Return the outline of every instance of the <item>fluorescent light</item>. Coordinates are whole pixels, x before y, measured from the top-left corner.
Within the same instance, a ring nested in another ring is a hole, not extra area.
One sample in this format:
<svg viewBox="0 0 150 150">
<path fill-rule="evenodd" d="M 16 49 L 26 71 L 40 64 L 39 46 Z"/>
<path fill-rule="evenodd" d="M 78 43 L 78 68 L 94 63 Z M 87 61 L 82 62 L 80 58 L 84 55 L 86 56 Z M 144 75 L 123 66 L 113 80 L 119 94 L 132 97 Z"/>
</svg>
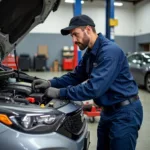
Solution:
<svg viewBox="0 0 150 150">
<path fill-rule="evenodd" d="M 123 3 L 119 2 L 114 2 L 114 5 L 117 6 L 123 6 Z"/>
<path fill-rule="evenodd" d="M 66 3 L 75 3 L 75 0 L 65 0 Z M 85 1 L 81 0 L 81 4 L 84 4 L 84 2 Z"/>
</svg>

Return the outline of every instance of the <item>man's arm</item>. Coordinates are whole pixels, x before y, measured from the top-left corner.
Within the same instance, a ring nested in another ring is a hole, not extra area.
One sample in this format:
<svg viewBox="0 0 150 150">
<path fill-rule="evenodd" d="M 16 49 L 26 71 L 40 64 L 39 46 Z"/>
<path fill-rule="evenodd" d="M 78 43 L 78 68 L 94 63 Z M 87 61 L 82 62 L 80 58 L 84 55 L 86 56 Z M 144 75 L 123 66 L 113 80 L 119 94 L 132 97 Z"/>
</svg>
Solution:
<svg viewBox="0 0 150 150">
<path fill-rule="evenodd" d="M 99 60 L 99 62 L 97 66 L 93 68 L 90 79 L 85 83 L 84 84 L 80 84 L 76 86 L 70 86 L 66 88 L 61 88 L 60 91 L 60 97 L 72 100 L 86 100 L 93 99 L 99 97 L 105 93 L 109 88 L 110 86 L 114 81 L 120 72 L 121 60 L 119 60 L 118 52 L 117 54 L 113 54 L 112 57 L 106 57 L 104 56 L 103 60 Z M 109 49 L 110 51 L 112 50 L 110 49 Z"/>
<path fill-rule="evenodd" d="M 58 78 L 56 77 L 51 80 L 50 79 L 51 87 L 59 88 L 63 88 L 66 87 L 70 85 L 74 85 L 73 86 L 77 85 L 81 83 L 87 79 L 87 76 L 85 70 L 85 64 L 84 57 L 83 57 L 76 68 L 75 67 L 74 71 L 66 74 L 61 77 Z"/>
</svg>

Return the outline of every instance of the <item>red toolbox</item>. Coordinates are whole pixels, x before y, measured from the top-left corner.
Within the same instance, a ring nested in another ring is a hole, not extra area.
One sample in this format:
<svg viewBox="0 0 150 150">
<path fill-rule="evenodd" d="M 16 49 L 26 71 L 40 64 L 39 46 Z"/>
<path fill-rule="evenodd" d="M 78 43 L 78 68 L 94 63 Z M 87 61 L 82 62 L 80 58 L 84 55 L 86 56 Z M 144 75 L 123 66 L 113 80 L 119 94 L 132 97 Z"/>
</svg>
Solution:
<svg viewBox="0 0 150 150">
<path fill-rule="evenodd" d="M 10 54 L 6 57 L 5 58 L 2 62 L 2 65 L 4 65 L 11 68 L 15 70 L 17 70 L 17 68 L 14 55 L 12 54 Z M 17 65 L 18 63 L 18 57 L 16 57 L 17 59 Z"/>
<path fill-rule="evenodd" d="M 64 58 L 63 61 L 63 70 L 73 70 L 73 65 L 74 67 L 73 63 L 74 65 L 73 60 L 73 58 Z"/>
</svg>

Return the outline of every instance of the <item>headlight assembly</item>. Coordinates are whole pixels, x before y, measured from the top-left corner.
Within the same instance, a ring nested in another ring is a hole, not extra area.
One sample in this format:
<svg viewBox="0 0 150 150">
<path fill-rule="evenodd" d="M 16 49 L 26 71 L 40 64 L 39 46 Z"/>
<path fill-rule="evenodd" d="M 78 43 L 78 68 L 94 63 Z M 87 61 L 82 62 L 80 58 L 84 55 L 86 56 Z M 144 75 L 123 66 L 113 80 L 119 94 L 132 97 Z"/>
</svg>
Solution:
<svg viewBox="0 0 150 150">
<path fill-rule="evenodd" d="M 28 114 L 12 116 L 9 117 L 12 123 L 12 128 L 13 128 L 20 131 L 21 129 L 23 132 L 36 133 L 45 133 L 57 131 L 57 130 L 60 126 L 64 120 L 65 119 L 65 115 L 60 113 L 56 113 L 56 115 L 54 112 L 47 114 Z"/>
<path fill-rule="evenodd" d="M 19 118 L 22 120 L 19 121 L 22 126 L 27 129 L 32 128 L 34 126 L 42 124 L 49 125 L 51 125 L 55 123 L 56 120 L 57 122 L 57 116 L 55 115 L 41 115 L 37 116 L 27 115 L 26 116 Z"/>
</svg>

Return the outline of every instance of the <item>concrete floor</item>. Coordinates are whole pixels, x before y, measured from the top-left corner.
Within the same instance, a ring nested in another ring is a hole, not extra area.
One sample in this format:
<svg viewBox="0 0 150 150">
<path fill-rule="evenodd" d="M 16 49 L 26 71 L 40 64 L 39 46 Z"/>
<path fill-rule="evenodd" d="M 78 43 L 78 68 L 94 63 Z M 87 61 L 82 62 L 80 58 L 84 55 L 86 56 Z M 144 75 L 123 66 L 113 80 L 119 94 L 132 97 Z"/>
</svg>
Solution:
<svg viewBox="0 0 150 150">
<path fill-rule="evenodd" d="M 137 142 L 137 146 L 136 150 L 150 150 L 150 93 L 149 93 L 144 89 L 139 89 L 139 93 L 141 100 L 143 104 L 144 114 L 144 118 L 143 123 L 141 129 L 139 133 L 139 137 Z M 96 130 L 97 132 L 97 126 L 99 119 L 99 117 L 97 117 L 95 123 L 88 123 L 90 134 L 91 132 L 91 139 L 90 150 L 96 150 L 97 135 Z M 50 79 L 57 76 L 58 77 L 66 73 L 64 72 L 57 72 L 59 73 L 53 72 L 26 72 L 30 75 L 39 77 L 45 79 Z"/>
</svg>

